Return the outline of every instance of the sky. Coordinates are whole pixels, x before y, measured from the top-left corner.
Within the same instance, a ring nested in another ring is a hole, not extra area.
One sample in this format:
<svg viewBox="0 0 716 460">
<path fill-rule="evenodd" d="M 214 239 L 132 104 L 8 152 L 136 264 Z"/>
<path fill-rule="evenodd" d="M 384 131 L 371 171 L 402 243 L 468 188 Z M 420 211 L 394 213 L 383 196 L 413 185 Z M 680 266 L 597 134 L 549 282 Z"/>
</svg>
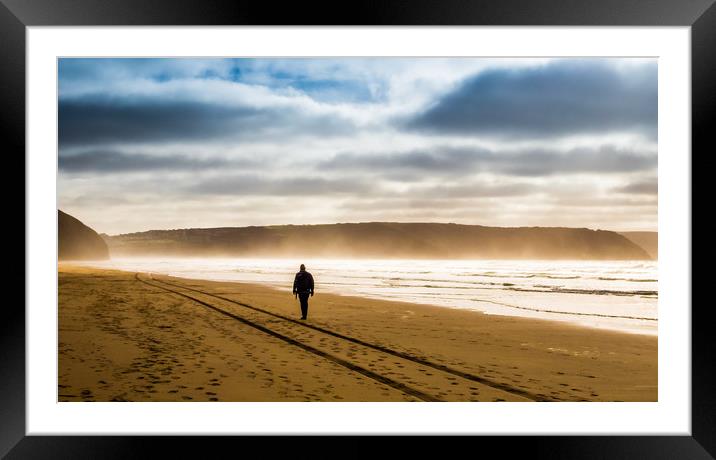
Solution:
<svg viewBox="0 0 716 460">
<path fill-rule="evenodd" d="M 352 222 L 448 222 L 494 226 L 555 226 L 615 230 L 657 230 L 657 63 L 655 59 L 573 58 L 400 58 L 206 59 L 184 58 L 150 59 L 63 58 L 59 60 L 58 141 L 58 207 L 101 233 L 114 234 L 160 229 Z"/>
</svg>

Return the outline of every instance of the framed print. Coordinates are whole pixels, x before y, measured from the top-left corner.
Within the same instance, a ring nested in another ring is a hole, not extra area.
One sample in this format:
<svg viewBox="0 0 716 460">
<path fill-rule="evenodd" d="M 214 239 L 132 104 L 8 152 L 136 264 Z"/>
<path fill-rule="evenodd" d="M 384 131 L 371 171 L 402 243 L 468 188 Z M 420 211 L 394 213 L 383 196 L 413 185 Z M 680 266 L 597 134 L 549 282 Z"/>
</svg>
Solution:
<svg viewBox="0 0 716 460">
<path fill-rule="evenodd" d="M 694 270 L 693 245 L 696 232 L 712 225 L 692 209 L 711 195 L 693 188 L 693 173 L 710 170 L 709 144 L 708 121 L 714 110 L 713 94 L 716 9 L 709 0 L 690 4 L 535 2 L 446 2 L 440 9 L 423 2 L 387 2 L 379 10 L 356 4 L 351 14 L 320 19 L 294 6 L 279 13 L 250 4 L 112 4 L 4 1 L 0 9 L 4 47 L 3 112 L 7 150 L 25 173 L 25 297 L 22 309 L 8 307 L 3 336 L 5 355 L 3 454 L 13 458 L 44 455 L 126 457 L 147 441 L 189 452 L 192 435 L 476 435 L 498 447 L 504 435 L 521 436 L 520 448 L 540 456 L 590 457 L 645 455 L 655 458 L 712 458 L 714 450 L 713 345 L 709 342 L 710 309 L 692 295 L 705 287 L 709 270 Z M 217 438 L 212 450 L 227 446 L 231 438 Z"/>
</svg>

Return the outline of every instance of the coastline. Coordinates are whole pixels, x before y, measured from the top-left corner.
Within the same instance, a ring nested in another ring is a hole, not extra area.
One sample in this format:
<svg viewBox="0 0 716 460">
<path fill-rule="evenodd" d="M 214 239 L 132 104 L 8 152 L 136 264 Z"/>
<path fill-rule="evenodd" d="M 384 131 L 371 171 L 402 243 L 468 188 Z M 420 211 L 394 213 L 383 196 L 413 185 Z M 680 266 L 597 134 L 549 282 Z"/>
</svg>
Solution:
<svg viewBox="0 0 716 460">
<path fill-rule="evenodd" d="M 290 292 L 261 285 L 154 276 L 61 263 L 58 267 L 59 291 L 59 401 L 414 401 L 432 397 L 441 401 L 657 401 L 657 337 L 589 328 L 556 321 L 489 315 L 473 311 L 317 292 L 310 302 L 308 322 L 300 325 L 298 304 Z"/>
<path fill-rule="evenodd" d="M 484 312 L 490 315 L 513 316 L 565 322 L 587 327 L 654 336 L 658 334 L 658 287 L 654 267 L 633 261 L 630 265 L 617 261 L 561 261 L 556 264 L 542 260 L 524 260 L 514 263 L 504 260 L 482 260 L 478 261 L 434 260 L 426 262 L 417 259 L 393 261 L 389 259 L 372 260 L 316 259 L 309 262 L 313 273 L 318 277 L 320 292 L 341 295 Z M 155 273 L 183 278 L 256 284 L 283 290 L 293 280 L 294 272 L 285 268 L 300 265 L 303 260 L 263 259 L 172 259 L 132 258 L 85 264 L 95 268 Z"/>
</svg>

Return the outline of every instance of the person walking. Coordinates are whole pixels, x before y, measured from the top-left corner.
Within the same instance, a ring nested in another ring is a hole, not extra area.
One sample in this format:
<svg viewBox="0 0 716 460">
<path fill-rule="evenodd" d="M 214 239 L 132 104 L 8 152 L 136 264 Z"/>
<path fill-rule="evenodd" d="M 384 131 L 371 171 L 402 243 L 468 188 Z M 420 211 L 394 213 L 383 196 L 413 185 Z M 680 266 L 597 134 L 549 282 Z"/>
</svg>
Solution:
<svg viewBox="0 0 716 460">
<path fill-rule="evenodd" d="M 301 311 L 302 315 L 301 319 L 306 321 L 308 310 L 308 297 L 314 295 L 314 280 L 312 274 L 306 271 L 304 264 L 300 264 L 300 271 L 296 273 L 293 285 L 293 294 L 298 297 L 300 301 Z"/>
</svg>

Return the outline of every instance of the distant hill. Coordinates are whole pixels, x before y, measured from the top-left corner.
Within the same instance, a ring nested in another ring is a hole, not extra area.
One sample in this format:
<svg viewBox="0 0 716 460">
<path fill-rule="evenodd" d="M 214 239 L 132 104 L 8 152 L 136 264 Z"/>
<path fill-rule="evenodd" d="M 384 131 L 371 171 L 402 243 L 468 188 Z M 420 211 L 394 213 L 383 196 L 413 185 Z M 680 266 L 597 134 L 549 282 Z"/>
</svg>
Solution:
<svg viewBox="0 0 716 460">
<path fill-rule="evenodd" d="M 58 210 L 58 256 L 59 260 L 105 260 L 109 258 L 109 253 L 107 244 L 95 231 L 72 216 Z"/>
<path fill-rule="evenodd" d="M 650 259 L 650 255 L 632 241 L 615 232 L 580 228 L 523 227 L 511 228 L 431 223 L 373 223 L 283 226 L 158 230 L 104 237 L 114 255 L 135 256 L 167 255 L 186 256 L 305 257 L 396 258 L 438 258 L 457 259 L 480 258 L 547 259 Z"/>
<path fill-rule="evenodd" d="M 658 232 L 618 232 L 642 248 L 654 259 L 658 259 Z"/>
</svg>

